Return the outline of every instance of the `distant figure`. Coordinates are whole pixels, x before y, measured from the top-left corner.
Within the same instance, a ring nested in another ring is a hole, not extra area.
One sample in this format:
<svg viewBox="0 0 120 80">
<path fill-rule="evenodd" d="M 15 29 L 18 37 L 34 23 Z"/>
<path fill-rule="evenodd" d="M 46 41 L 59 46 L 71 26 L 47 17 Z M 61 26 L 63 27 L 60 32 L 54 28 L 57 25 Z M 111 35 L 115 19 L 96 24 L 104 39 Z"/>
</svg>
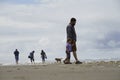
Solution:
<svg viewBox="0 0 120 80">
<path fill-rule="evenodd" d="M 70 52 L 72 52 L 72 40 L 70 39 L 67 40 L 66 49 L 66 59 L 64 61 L 65 64 L 72 64 L 70 61 L 70 56 L 71 56 Z"/>
<path fill-rule="evenodd" d="M 16 49 L 14 52 L 16 64 L 18 64 L 19 58 L 19 51 Z"/>
<path fill-rule="evenodd" d="M 33 51 L 31 52 L 30 53 L 28 57 L 28 59 L 29 57 L 32 64 L 34 62 L 35 64 L 34 59 L 34 55 L 35 51 Z"/>
<path fill-rule="evenodd" d="M 42 63 L 45 63 L 45 59 L 47 59 L 46 53 L 42 50 L 41 49 L 41 53 Z"/>
<path fill-rule="evenodd" d="M 76 19 L 75 18 L 71 18 L 70 22 L 66 29 L 67 35 L 67 40 L 70 39 L 73 41 L 71 42 L 73 55 L 76 61 L 76 64 L 80 64 L 83 63 L 79 61 L 77 57 L 76 50 L 77 52 L 76 42 L 77 38 L 76 34 L 75 27 L 74 27 L 76 23 Z M 66 60 L 64 62 L 65 64 L 68 63 Z"/>
</svg>

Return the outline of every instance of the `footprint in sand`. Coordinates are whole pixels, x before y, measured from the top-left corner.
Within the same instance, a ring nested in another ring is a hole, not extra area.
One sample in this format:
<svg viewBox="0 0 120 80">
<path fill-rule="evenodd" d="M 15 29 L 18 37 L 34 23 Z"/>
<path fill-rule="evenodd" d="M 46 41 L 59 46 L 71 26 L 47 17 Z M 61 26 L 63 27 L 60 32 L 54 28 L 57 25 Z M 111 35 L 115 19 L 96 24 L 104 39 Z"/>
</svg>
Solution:
<svg viewBox="0 0 120 80">
<path fill-rule="evenodd" d="M 23 76 L 17 76 L 13 78 L 16 80 L 25 80 L 25 77 Z"/>
<path fill-rule="evenodd" d="M 41 69 L 37 67 L 36 67 L 33 69 Z"/>
<path fill-rule="evenodd" d="M 17 70 L 20 70 L 20 68 L 17 68 Z"/>
<path fill-rule="evenodd" d="M 9 72 L 13 72 L 10 70 L 6 71 Z"/>
</svg>

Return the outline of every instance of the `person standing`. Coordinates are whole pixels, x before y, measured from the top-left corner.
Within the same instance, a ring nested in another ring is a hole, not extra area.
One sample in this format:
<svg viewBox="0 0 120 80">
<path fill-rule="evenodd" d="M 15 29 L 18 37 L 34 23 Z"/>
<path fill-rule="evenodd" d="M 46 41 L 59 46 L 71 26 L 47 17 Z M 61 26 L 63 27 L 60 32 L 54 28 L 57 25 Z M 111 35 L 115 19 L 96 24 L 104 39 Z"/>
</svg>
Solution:
<svg viewBox="0 0 120 80">
<path fill-rule="evenodd" d="M 19 58 L 19 51 L 16 49 L 14 52 L 16 64 L 18 64 Z"/>
<path fill-rule="evenodd" d="M 70 22 L 66 29 L 67 35 L 67 40 L 70 39 L 73 41 L 71 42 L 73 55 L 76 61 L 75 63 L 77 64 L 81 64 L 83 63 L 79 61 L 77 57 L 76 51 L 77 51 L 76 43 L 77 39 L 77 37 L 75 29 L 76 19 L 75 18 L 71 18 Z M 66 63 L 65 62 L 65 64 L 66 64 Z"/>
<path fill-rule="evenodd" d="M 34 55 L 35 51 L 33 51 L 31 52 L 30 53 L 28 57 L 28 59 L 29 57 L 32 64 L 34 62 L 35 64 L 34 59 Z"/>
<path fill-rule="evenodd" d="M 42 63 L 45 63 L 45 59 L 47 59 L 46 53 L 42 50 L 41 49 L 41 53 Z"/>
</svg>

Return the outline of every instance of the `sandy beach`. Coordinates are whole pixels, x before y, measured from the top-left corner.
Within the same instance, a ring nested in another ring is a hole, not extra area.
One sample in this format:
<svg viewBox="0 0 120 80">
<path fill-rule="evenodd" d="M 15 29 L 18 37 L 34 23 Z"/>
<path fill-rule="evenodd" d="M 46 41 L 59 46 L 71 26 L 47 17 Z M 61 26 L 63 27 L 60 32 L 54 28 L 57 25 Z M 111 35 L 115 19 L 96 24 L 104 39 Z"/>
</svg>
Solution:
<svg viewBox="0 0 120 80">
<path fill-rule="evenodd" d="M 44 64 L 42 65 L 43 64 L 27 65 L 15 65 L 0 66 L 0 80 L 120 80 L 120 63 L 116 63 L 116 64 L 111 62 L 107 63 L 102 62 L 100 63 L 85 63 L 77 65 L 75 64 L 55 64 L 57 63 L 51 64 Z"/>
</svg>

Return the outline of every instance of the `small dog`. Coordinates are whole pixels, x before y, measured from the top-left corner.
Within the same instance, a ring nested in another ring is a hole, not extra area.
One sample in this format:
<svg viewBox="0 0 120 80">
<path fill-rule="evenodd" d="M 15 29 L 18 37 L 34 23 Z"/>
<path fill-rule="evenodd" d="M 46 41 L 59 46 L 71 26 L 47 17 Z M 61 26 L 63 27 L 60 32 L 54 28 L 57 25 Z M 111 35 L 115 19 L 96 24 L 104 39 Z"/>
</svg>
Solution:
<svg viewBox="0 0 120 80">
<path fill-rule="evenodd" d="M 63 58 L 56 58 L 54 59 L 58 62 L 56 63 L 60 62 L 60 64 Z"/>
</svg>

